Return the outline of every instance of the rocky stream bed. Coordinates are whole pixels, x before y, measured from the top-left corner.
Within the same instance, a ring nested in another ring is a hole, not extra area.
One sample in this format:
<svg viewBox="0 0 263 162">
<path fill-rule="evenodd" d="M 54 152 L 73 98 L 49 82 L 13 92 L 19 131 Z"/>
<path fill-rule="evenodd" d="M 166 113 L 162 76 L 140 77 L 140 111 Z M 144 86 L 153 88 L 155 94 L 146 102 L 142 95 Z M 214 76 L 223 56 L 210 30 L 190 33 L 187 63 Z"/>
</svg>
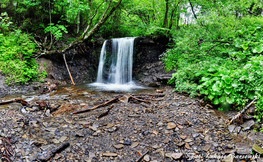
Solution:
<svg viewBox="0 0 263 162">
<path fill-rule="evenodd" d="M 60 86 L 58 90 L 45 94 L 29 93 L 6 96 L 0 99 L 4 101 L 16 98 L 20 98 L 31 104 L 23 107 L 20 103 L 13 103 L 0 105 L 0 162 L 9 161 L 25 162 L 42 161 L 95 162 L 99 161 L 112 162 L 136 162 L 143 161 L 148 162 L 191 161 L 223 161 L 227 162 L 238 161 L 263 161 L 259 153 L 263 153 L 261 148 L 263 140 L 263 133 L 252 131 L 259 128 L 259 124 L 252 119 L 245 121 L 241 124 L 235 123 L 228 126 L 229 119 L 238 112 L 233 112 L 223 113 L 202 105 L 200 99 L 192 99 L 185 95 L 176 93 L 171 87 L 167 87 L 130 92 L 121 92 L 88 90 L 83 86 Z M 88 112 L 76 114 L 71 113 L 78 110 L 90 108 L 104 103 L 117 97 L 116 101 Z M 46 106 L 43 110 L 40 103 L 34 104 L 38 101 L 44 101 L 50 107 L 59 109 L 52 112 Z"/>
</svg>

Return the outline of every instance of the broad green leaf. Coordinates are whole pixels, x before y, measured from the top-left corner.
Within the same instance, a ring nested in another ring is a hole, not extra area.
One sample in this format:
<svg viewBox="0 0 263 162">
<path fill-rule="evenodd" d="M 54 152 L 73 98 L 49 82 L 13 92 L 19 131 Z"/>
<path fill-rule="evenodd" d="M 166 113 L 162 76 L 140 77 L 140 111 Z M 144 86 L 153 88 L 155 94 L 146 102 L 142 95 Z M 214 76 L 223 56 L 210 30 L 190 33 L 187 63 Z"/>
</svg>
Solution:
<svg viewBox="0 0 263 162">
<path fill-rule="evenodd" d="M 230 104 L 232 104 L 234 101 L 234 99 L 230 97 L 226 97 L 226 101 Z"/>
<path fill-rule="evenodd" d="M 225 82 L 225 83 L 229 84 L 233 81 L 232 80 L 229 76 L 223 76 L 222 78 Z"/>
<path fill-rule="evenodd" d="M 209 97 L 208 98 L 212 101 L 214 97 L 215 96 L 211 94 L 207 96 Z"/>
<path fill-rule="evenodd" d="M 253 49 L 253 51 L 251 52 L 256 53 L 261 53 L 263 50 L 263 44 L 261 44 L 257 46 Z"/>
<path fill-rule="evenodd" d="M 213 102 L 215 105 L 219 104 L 219 100 L 216 96 L 216 99 L 215 97 Z"/>
</svg>

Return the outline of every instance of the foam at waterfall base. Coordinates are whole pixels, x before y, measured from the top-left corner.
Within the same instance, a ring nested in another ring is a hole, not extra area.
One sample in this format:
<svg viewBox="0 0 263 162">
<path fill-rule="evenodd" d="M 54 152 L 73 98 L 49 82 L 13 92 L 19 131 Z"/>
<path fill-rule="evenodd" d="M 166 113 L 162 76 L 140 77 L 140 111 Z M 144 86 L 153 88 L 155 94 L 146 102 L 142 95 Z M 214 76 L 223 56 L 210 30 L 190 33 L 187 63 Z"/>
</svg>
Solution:
<svg viewBox="0 0 263 162">
<path fill-rule="evenodd" d="M 102 83 L 95 82 L 95 83 L 88 84 L 88 86 L 98 90 L 113 91 L 131 91 L 135 90 L 146 89 L 145 87 L 135 85 L 133 82 L 130 82 L 126 84 L 114 84 L 106 83 L 108 84 Z"/>
</svg>

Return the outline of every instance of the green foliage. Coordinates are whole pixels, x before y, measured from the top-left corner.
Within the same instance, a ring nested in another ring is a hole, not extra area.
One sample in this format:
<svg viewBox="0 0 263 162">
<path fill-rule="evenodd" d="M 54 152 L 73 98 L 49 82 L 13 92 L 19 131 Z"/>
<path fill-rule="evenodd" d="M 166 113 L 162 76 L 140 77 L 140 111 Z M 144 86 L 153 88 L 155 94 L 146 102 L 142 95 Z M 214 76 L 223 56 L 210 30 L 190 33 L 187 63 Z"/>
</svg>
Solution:
<svg viewBox="0 0 263 162">
<path fill-rule="evenodd" d="M 45 78 L 47 74 L 45 73 L 47 72 L 39 72 L 38 69 L 38 65 L 35 60 L 32 57 L 35 50 L 35 43 L 33 43 L 28 35 L 21 32 L 21 30 L 14 29 L 14 31 L 7 33 L 0 32 L 0 70 L 6 77 L 6 83 L 10 85 L 13 84 L 22 84 L 26 82 L 34 81 L 38 81 L 41 78 Z M 1 31 L 3 30 L 2 26 L 1 28 L 0 26 Z M 5 28 L 8 25 L 4 25 Z"/>
<path fill-rule="evenodd" d="M 54 25 L 54 23 L 50 23 L 52 24 L 49 24 L 49 26 L 47 26 L 44 30 L 45 33 L 51 32 L 54 36 L 56 40 L 60 40 L 62 37 L 64 31 L 64 33 L 68 33 L 68 32 L 65 26 L 64 25 L 60 25 L 58 24 Z"/>
<path fill-rule="evenodd" d="M 260 120 L 263 114 L 263 55 L 263 46 L 262 48 L 263 40 L 262 18 L 255 18 L 247 17 L 231 22 L 222 16 L 222 18 L 218 17 L 213 23 L 203 24 L 203 26 L 193 25 L 174 33 L 174 38 L 175 46 L 164 54 L 163 59 L 167 70 L 177 69 L 169 83 L 174 84 L 178 92 L 187 91 L 192 97 L 199 93 L 216 105 L 229 104 L 239 106 L 244 106 L 249 102 L 257 97 L 256 110 L 259 113 L 255 116 Z M 221 24 L 221 26 L 216 25 L 218 20 Z M 223 109 L 220 105 L 220 110 L 224 110 Z"/>
</svg>

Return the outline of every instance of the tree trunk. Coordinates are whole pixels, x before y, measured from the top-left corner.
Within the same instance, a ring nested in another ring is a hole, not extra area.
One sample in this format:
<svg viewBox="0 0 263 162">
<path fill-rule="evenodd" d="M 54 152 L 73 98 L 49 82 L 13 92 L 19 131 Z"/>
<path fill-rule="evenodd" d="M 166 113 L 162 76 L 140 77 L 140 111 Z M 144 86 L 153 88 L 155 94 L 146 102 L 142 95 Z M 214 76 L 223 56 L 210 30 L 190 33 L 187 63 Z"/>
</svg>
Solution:
<svg viewBox="0 0 263 162">
<path fill-rule="evenodd" d="M 169 4 L 169 0 L 165 0 L 166 4 L 165 18 L 164 19 L 163 27 L 166 28 L 168 24 L 168 16 Z"/>
</svg>

